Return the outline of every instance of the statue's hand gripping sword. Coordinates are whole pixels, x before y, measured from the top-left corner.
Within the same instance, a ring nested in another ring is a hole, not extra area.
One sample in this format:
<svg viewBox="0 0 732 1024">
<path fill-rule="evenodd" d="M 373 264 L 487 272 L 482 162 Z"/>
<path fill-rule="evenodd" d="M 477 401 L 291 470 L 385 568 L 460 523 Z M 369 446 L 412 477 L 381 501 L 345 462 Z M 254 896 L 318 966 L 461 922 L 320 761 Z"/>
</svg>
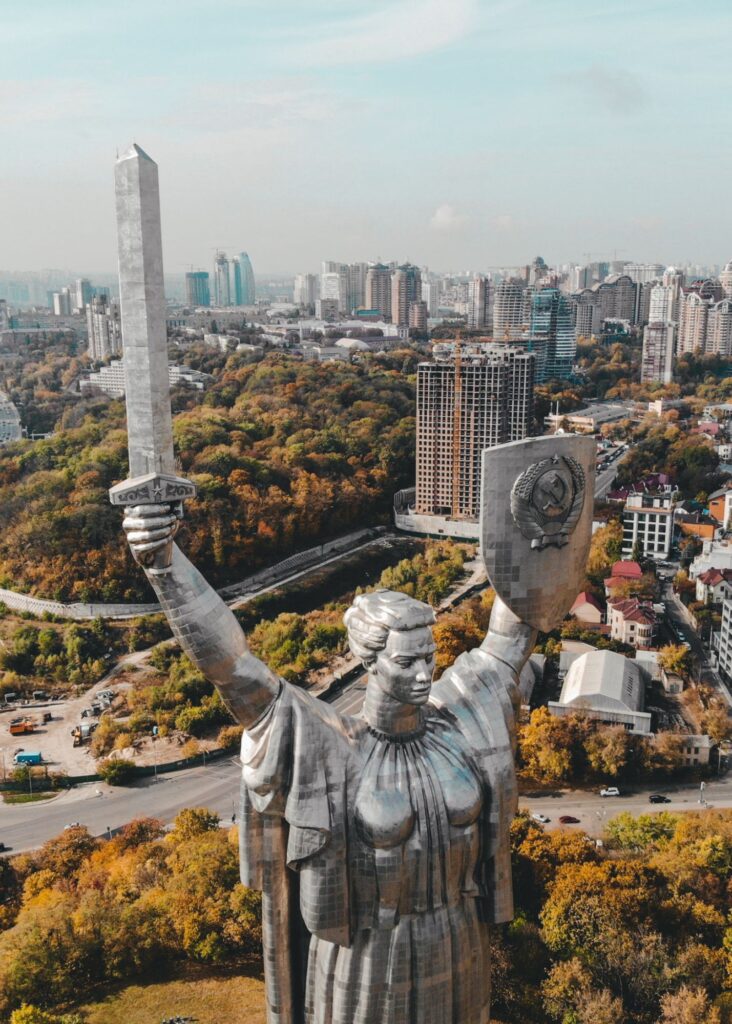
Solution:
<svg viewBox="0 0 732 1024">
<path fill-rule="evenodd" d="M 183 500 L 196 495 L 195 485 L 175 474 L 168 364 L 158 176 L 157 164 L 134 144 L 116 163 L 115 182 L 123 356 L 125 376 L 130 478 L 109 490 L 111 504 L 119 506 L 161 505 L 180 515 Z M 172 538 L 161 548 L 141 554 L 138 559 L 146 568 L 161 571 L 171 566 Z"/>
</svg>

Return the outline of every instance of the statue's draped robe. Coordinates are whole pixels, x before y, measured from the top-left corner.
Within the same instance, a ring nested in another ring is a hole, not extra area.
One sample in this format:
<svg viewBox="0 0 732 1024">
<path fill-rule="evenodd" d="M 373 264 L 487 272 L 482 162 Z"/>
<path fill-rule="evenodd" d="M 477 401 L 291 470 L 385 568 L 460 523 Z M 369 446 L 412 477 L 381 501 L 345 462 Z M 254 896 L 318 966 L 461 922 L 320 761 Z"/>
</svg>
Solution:
<svg viewBox="0 0 732 1024">
<path fill-rule="evenodd" d="M 487 957 L 487 924 L 512 919 L 509 828 L 518 803 L 513 755 L 519 698 L 517 675 L 509 666 L 480 649 L 462 655 L 432 689 L 424 734 L 397 740 L 374 733 L 362 719 L 350 718 L 285 682 L 266 714 L 244 735 L 242 747 L 241 879 L 246 886 L 263 891 L 263 937 L 269 1024 L 485 1024 L 489 1018 L 489 963 Z"/>
</svg>

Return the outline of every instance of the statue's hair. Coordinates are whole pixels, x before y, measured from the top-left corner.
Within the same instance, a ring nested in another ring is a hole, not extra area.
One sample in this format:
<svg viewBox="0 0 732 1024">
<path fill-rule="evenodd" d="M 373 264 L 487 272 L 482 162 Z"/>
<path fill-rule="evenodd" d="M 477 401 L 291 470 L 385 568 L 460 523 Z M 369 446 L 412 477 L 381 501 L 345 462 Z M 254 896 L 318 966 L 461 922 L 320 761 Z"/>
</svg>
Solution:
<svg viewBox="0 0 732 1024">
<path fill-rule="evenodd" d="M 352 654 L 365 665 L 373 664 L 379 652 L 384 649 L 390 630 L 403 631 L 431 625 L 435 622 L 435 614 L 430 606 L 403 593 L 386 590 L 379 590 L 358 596 L 343 617 L 347 628 L 349 645 Z"/>
</svg>

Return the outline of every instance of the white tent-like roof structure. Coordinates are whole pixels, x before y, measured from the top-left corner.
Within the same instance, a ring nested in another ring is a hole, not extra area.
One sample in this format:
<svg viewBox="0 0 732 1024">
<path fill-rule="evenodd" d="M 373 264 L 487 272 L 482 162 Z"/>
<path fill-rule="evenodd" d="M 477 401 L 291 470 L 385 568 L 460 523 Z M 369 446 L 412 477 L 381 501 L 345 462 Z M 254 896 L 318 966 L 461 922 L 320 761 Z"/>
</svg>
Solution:
<svg viewBox="0 0 732 1024">
<path fill-rule="evenodd" d="M 644 700 L 644 680 L 642 671 L 634 661 L 614 652 L 601 650 L 593 650 L 576 659 L 569 669 L 564 681 L 559 702 L 562 705 L 595 710 L 630 712 L 643 712 Z"/>
</svg>

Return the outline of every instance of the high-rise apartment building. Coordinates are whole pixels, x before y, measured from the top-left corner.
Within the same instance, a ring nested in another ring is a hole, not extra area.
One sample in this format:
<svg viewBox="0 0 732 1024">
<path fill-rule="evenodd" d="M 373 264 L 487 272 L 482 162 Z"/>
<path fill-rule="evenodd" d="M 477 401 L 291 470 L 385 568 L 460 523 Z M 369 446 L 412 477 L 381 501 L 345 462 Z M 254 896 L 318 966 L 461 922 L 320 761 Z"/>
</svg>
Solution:
<svg viewBox="0 0 732 1024">
<path fill-rule="evenodd" d="M 391 269 L 382 263 L 370 264 L 366 274 L 366 286 L 365 307 L 369 309 L 378 310 L 386 321 L 391 318 Z"/>
<path fill-rule="evenodd" d="M 93 289 L 90 281 L 86 279 L 80 278 L 75 280 L 74 291 L 74 308 L 76 312 L 83 312 L 87 305 L 91 300 L 93 293 Z"/>
<path fill-rule="evenodd" d="M 622 275 L 609 275 L 600 283 L 593 286 L 596 291 L 598 298 L 601 321 L 610 320 L 620 320 L 633 323 L 636 309 L 636 285 L 628 274 Z"/>
<path fill-rule="evenodd" d="M 678 306 L 678 293 L 672 285 L 666 285 L 659 283 L 652 286 L 650 293 L 650 302 L 648 314 L 650 323 L 671 322 L 677 320 Z"/>
<path fill-rule="evenodd" d="M 342 265 L 340 270 L 322 272 L 320 282 L 320 298 L 337 302 L 339 312 L 343 313 L 348 311 L 348 293 L 349 277 L 347 265 Z"/>
<path fill-rule="evenodd" d="M 417 456 L 415 513 L 477 521 L 480 506 L 481 456 L 484 449 L 509 441 L 522 439 L 530 435 L 533 409 L 534 357 L 518 347 L 489 343 L 443 347 L 447 350 L 433 362 L 419 364 L 417 381 Z"/>
<path fill-rule="evenodd" d="M 72 308 L 72 297 L 69 289 L 67 287 L 58 292 L 54 292 L 52 298 L 54 315 L 59 316 L 67 316 L 71 314 Z"/>
<path fill-rule="evenodd" d="M 732 261 L 729 261 L 725 266 L 719 277 L 720 283 L 726 297 L 732 297 Z"/>
<path fill-rule="evenodd" d="M 293 298 L 294 304 L 301 307 L 313 307 L 319 295 L 318 276 L 314 274 L 299 274 L 295 277 Z"/>
<path fill-rule="evenodd" d="M 624 274 L 628 276 L 636 283 L 647 283 L 661 278 L 664 272 L 665 268 L 663 264 L 653 264 L 625 263 L 623 270 Z"/>
<path fill-rule="evenodd" d="M 677 352 L 680 355 L 686 353 L 692 353 L 697 350 L 706 351 L 707 327 L 710 305 L 709 300 L 702 297 L 698 290 L 684 289 L 679 301 Z"/>
<path fill-rule="evenodd" d="M 366 290 L 366 277 L 368 266 L 366 263 L 361 262 L 348 265 L 347 311 L 349 314 L 358 309 L 364 308 L 365 304 Z"/>
<path fill-rule="evenodd" d="M 229 261 L 224 253 L 220 252 L 216 254 L 214 266 L 214 301 L 216 307 L 227 307 L 232 305 L 232 297 L 230 275 L 230 266 Z"/>
<path fill-rule="evenodd" d="M 726 298 L 712 305 L 709 310 L 707 322 L 707 333 L 705 351 L 715 354 L 727 356 L 732 356 L 732 298 Z"/>
<path fill-rule="evenodd" d="M 90 357 L 96 361 L 101 361 L 113 356 L 118 356 L 122 354 L 122 337 L 119 305 L 115 302 L 111 302 L 105 297 L 99 296 L 92 299 L 88 304 L 86 308 L 88 335 L 88 349 Z"/>
<path fill-rule="evenodd" d="M 565 378 L 570 377 L 576 354 L 576 334 L 572 301 L 555 287 L 538 290 L 532 295 L 530 332 L 527 340 L 529 351 L 537 351 L 536 381 L 541 382 L 554 378 Z"/>
<path fill-rule="evenodd" d="M 401 326 L 409 326 L 409 309 L 411 304 L 421 301 L 422 294 L 421 272 L 419 268 L 410 264 L 404 264 L 392 272 L 391 279 L 391 322 Z"/>
<path fill-rule="evenodd" d="M 671 383 L 674 352 L 675 330 L 675 324 L 668 321 L 652 321 L 644 327 L 641 372 L 641 383 Z"/>
<path fill-rule="evenodd" d="M 475 275 L 470 283 L 467 324 L 470 329 L 482 330 L 490 328 L 490 281 L 487 277 L 480 275 Z"/>
<path fill-rule="evenodd" d="M 441 283 L 438 279 L 434 278 L 427 280 L 423 278 L 422 289 L 422 299 L 426 302 L 429 316 L 434 317 L 438 316 L 441 291 Z"/>
<path fill-rule="evenodd" d="M 411 303 L 409 309 L 409 329 L 424 332 L 427 330 L 428 322 L 428 314 L 426 302 L 420 301 Z"/>
<path fill-rule="evenodd" d="M 201 307 L 209 307 L 211 303 L 209 277 L 209 273 L 205 271 L 192 271 L 185 274 L 186 299 L 187 305 Z"/>
<path fill-rule="evenodd" d="M 599 297 L 596 288 L 586 288 L 575 295 L 575 324 L 577 337 L 589 338 L 600 334 L 602 327 L 602 321 Z"/>
<path fill-rule="evenodd" d="M 255 278 L 250 258 L 246 252 L 240 252 L 238 257 L 232 261 L 232 268 L 234 279 L 234 285 L 232 292 L 235 305 L 240 306 L 254 305 L 256 300 Z"/>
<path fill-rule="evenodd" d="M 524 300 L 524 287 L 519 283 L 512 280 L 505 280 L 496 285 L 494 293 L 493 326 L 493 335 L 498 340 L 519 337 L 528 325 Z"/>
</svg>

